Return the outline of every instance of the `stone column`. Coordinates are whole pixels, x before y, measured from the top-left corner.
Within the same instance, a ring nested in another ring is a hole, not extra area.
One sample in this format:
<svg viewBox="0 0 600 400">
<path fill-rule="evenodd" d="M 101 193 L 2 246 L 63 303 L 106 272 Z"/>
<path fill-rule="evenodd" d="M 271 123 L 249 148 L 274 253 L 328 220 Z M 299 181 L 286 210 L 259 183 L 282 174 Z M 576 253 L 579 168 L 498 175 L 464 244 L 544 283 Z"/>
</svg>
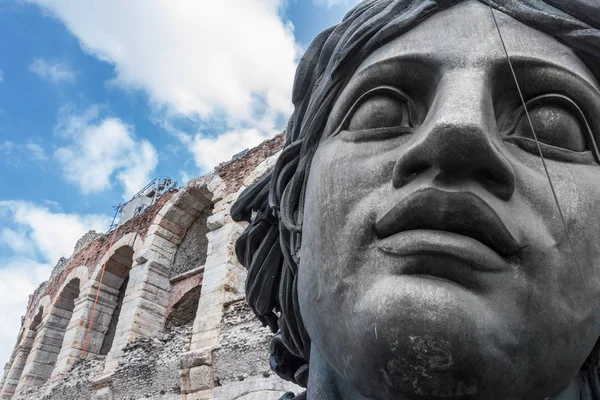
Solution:
<svg viewBox="0 0 600 400">
<path fill-rule="evenodd" d="M 115 371 L 124 346 L 128 343 L 142 337 L 155 337 L 162 333 L 166 320 L 166 314 L 170 292 L 169 268 L 155 261 L 149 261 L 141 255 L 137 261 L 142 263 L 131 270 L 129 276 L 129 281 L 120 316 L 117 326 L 114 341 L 105 364 L 104 376 L 111 374 Z"/>
<path fill-rule="evenodd" d="M 5 377 L 0 396 L 0 399 L 10 399 L 14 393 L 18 384 L 35 339 L 36 331 L 29 329 L 27 332 L 24 340 L 17 350 L 9 369 Z"/>
<path fill-rule="evenodd" d="M 28 357 L 20 380 L 15 392 L 18 393 L 24 388 L 41 386 L 50 378 L 56 362 L 57 356 L 61 349 L 64 336 L 64 328 L 70 322 L 58 313 L 50 313 L 44 319 L 39 326 L 37 332 L 31 351 Z"/>
<path fill-rule="evenodd" d="M 0 396 L 2 393 L 2 388 L 3 388 L 7 378 L 9 372 L 12 365 L 13 359 L 13 357 L 12 354 L 9 360 L 5 365 L 3 374 L 2 379 L 0 382 Z"/>
<path fill-rule="evenodd" d="M 52 379 L 57 380 L 69 370 L 75 361 L 81 358 L 92 312 L 97 293 L 99 283 L 92 280 L 92 284 L 84 288 L 81 295 L 76 301 L 71 320 L 66 329 L 62 348 L 58 356 L 55 369 L 52 374 Z M 114 311 L 117 305 L 118 290 L 113 288 L 108 285 L 103 285 L 98 296 L 98 300 L 94 314 L 94 319 L 89 337 L 86 353 L 95 355 L 99 354 L 105 335 L 109 328 Z"/>
<path fill-rule="evenodd" d="M 208 257 L 205 265 L 201 296 L 199 300 L 198 310 L 194 324 L 190 351 L 181 359 L 180 372 L 183 398 L 188 400 L 197 399 L 212 399 L 214 385 L 213 350 L 218 347 L 225 304 L 243 299 L 243 288 L 246 272 L 244 268 L 235 260 L 234 249 L 235 241 L 243 231 L 243 227 L 229 219 L 229 202 L 214 205 L 217 213 L 209 218 L 209 229 L 213 229 L 207 234 L 208 240 Z"/>
</svg>

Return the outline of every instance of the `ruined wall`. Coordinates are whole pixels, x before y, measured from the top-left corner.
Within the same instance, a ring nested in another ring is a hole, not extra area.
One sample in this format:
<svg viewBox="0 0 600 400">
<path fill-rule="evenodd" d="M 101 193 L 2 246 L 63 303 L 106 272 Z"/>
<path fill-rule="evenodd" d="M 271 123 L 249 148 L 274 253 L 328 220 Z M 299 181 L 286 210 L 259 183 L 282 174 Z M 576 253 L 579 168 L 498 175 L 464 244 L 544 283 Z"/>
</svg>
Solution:
<svg viewBox="0 0 600 400">
<path fill-rule="evenodd" d="M 123 355 L 115 372 L 112 384 L 112 397 L 118 399 L 134 399 L 147 398 L 159 400 L 174 399 L 180 399 L 179 364 L 179 356 L 188 350 L 192 333 L 192 322 L 182 326 L 173 327 L 159 339 L 142 338 L 127 345 L 123 351 Z"/>
<path fill-rule="evenodd" d="M 278 400 L 285 391 L 298 391 L 297 387 L 278 378 L 269 369 L 268 349 L 271 333 L 256 320 L 244 300 L 245 269 L 235 259 L 234 243 L 245 227 L 233 221 L 229 214 L 230 207 L 241 191 L 273 167 L 283 144 L 283 135 L 278 135 L 236 159 L 218 166 L 213 173 L 193 180 L 177 192 L 167 193 L 152 207 L 107 235 L 90 232 L 78 242 L 73 256 L 58 263 L 48 282 L 41 285 L 31 297 L 17 344 L 5 371 L 0 394 L 1 399 L 159 399 Z M 85 358 L 80 357 L 87 343 Z"/>
<path fill-rule="evenodd" d="M 244 399 L 279 400 L 283 393 L 295 389 L 293 386 L 280 380 L 269 367 L 269 346 L 272 335 L 269 329 L 258 324 L 252 312 L 244 300 L 227 305 L 222 323 L 222 331 L 219 348 L 215 352 L 215 372 L 218 379 L 218 385 L 215 389 L 215 398 L 226 399 Z"/>
<path fill-rule="evenodd" d="M 267 168 L 261 168 L 257 169 L 264 161 L 270 158 L 282 149 L 285 142 L 285 134 L 281 134 L 248 151 L 245 156 L 220 165 L 215 171 L 221 178 L 227 186 L 228 193 L 236 193 L 243 186 L 248 186 L 248 183 L 254 181 L 261 176 L 268 169 L 272 168 L 273 165 L 269 164 Z M 261 175 L 256 178 L 256 174 Z"/>
<path fill-rule="evenodd" d="M 27 312 L 24 318 L 31 318 L 32 313 L 36 312 L 36 305 L 42 297 L 47 296 L 53 298 L 57 295 L 57 291 L 68 275 L 72 271 L 79 266 L 83 265 L 87 266 L 90 273 L 101 258 L 106 254 L 110 247 L 111 241 L 116 242 L 128 233 L 137 233 L 139 240 L 143 240 L 151 223 L 159 211 L 168 201 L 175 192 L 175 191 L 167 193 L 145 212 L 121 225 L 115 231 L 108 234 L 99 234 L 94 231 L 87 232 L 76 244 L 73 255 L 65 262 L 63 257 L 57 264 L 48 280 L 40 285 L 31 298 L 27 308 Z"/>
<path fill-rule="evenodd" d="M 173 277 L 193 269 L 198 268 L 204 265 L 207 256 L 208 240 L 206 236 L 208 232 L 207 219 L 212 213 L 212 208 L 204 211 L 189 228 L 180 245 L 177 250 L 171 271 L 171 276 Z"/>
</svg>

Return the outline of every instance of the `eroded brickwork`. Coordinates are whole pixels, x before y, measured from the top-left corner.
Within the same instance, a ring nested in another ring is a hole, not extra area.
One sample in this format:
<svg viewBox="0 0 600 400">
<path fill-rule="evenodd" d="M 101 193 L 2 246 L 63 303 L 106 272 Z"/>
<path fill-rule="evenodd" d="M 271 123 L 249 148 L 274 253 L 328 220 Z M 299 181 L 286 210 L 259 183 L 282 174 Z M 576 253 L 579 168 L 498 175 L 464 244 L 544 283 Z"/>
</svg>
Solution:
<svg viewBox="0 0 600 400">
<path fill-rule="evenodd" d="M 93 240 L 90 240 L 90 231 L 77 242 L 74 253 L 66 262 L 62 261 L 60 268 L 55 267 L 54 271 L 48 281 L 43 283 L 34 293 L 30 300 L 25 318 L 31 317 L 31 313 L 37 312 L 34 306 L 43 296 L 49 296 L 53 298 L 57 295 L 57 291 L 68 274 L 79 266 L 86 265 L 91 273 L 100 259 L 106 254 L 110 246 L 111 240 L 117 241 L 128 233 L 133 233 L 137 232 L 140 240 L 144 240 L 149 227 L 156 215 L 167 202 L 176 191 L 167 193 L 162 197 L 150 208 L 144 213 L 128 221 L 119 227 L 113 239 L 113 232 L 106 234 L 98 234 L 92 231 Z"/>
<path fill-rule="evenodd" d="M 221 177 L 227 186 L 228 192 L 233 193 L 237 192 L 241 186 L 248 186 L 243 184 L 250 173 L 260 165 L 265 160 L 271 157 L 282 149 L 285 142 L 285 134 L 280 134 L 257 147 L 249 150 L 245 156 L 231 161 L 220 166 L 216 169 L 216 173 Z"/>
<path fill-rule="evenodd" d="M 58 263 L 48 281 L 40 286 L 31 297 L 15 349 L 6 367 L 0 394 L 1 399 L 154 399 L 276 399 L 294 387 L 271 373 L 268 364 L 269 331 L 261 326 L 244 302 L 245 269 L 235 259 L 234 243 L 245 226 L 232 221 L 228 211 L 242 189 L 254 182 L 273 167 L 284 142 L 283 135 L 278 135 L 240 157 L 219 166 L 214 173 L 192 180 L 178 191 L 167 193 L 152 207 L 107 235 L 90 232 L 78 242 L 73 256 Z"/>
</svg>

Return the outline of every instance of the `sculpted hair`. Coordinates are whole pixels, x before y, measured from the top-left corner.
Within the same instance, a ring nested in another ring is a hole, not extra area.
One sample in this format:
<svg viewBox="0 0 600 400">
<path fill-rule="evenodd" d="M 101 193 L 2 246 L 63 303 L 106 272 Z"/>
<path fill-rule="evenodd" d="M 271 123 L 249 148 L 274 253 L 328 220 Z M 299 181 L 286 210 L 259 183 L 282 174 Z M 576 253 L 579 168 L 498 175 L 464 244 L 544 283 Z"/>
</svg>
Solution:
<svg viewBox="0 0 600 400">
<path fill-rule="evenodd" d="M 346 15 L 342 22 L 317 36 L 300 61 L 294 83 L 292 100 L 295 108 L 287 126 L 285 146 L 273 170 L 243 192 L 231 209 L 233 220 L 251 223 L 237 241 L 236 252 L 239 262 L 247 268 L 246 297 L 248 303 L 260 321 L 274 332 L 281 331 L 281 341 L 292 354 L 305 361 L 294 359 L 296 364 L 308 363 L 311 342 L 303 324 L 298 302 L 298 278 L 299 254 L 302 238 L 304 191 L 312 160 L 334 102 L 359 64 L 372 52 L 387 42 L 401 35 L 435 13 L 465 0 L 364 0 Z M 600 74 L 600 2 L 587 0 L 490 0 L 492 7 L 531 27 L 546 33 L 570 47 L 598 78 Z M 281 374 L 293 381 L 294 371 Z M 593 362 L 597 376 L 598 360 L 596 356 Z"/>
</svg>

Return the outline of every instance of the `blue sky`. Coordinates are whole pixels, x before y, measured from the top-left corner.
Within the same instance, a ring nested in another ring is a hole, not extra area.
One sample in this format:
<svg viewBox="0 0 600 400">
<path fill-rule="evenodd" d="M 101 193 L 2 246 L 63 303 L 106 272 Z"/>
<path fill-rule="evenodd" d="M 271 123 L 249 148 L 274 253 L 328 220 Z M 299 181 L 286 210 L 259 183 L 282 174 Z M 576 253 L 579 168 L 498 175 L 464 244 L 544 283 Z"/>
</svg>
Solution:
<svg viewBox="0 0 600 400">
<path fill-rule="evenodd" d="M 111 218 L 112 206 L 126 200 L 155 176 L 168 176 L 181 183 L 207 172 L 236 153 L 253 146 L 281 131 L 291 111 L 290 97 L 292 81 L 298 59 L 316 34 L 339 21 L 357 0 L 231 0 L 227 1 L 117 0 L 89 0 L 70 2 L 59 0 L 0 0 L 0 214 L 0 314 L 4 320 L 0 330 L 0 364 L 8 360 L 29 295 L 48 276 L 59 257 L 69 257 L 77 239 L 88 230 L 106 231 Z"/>
</svg>

